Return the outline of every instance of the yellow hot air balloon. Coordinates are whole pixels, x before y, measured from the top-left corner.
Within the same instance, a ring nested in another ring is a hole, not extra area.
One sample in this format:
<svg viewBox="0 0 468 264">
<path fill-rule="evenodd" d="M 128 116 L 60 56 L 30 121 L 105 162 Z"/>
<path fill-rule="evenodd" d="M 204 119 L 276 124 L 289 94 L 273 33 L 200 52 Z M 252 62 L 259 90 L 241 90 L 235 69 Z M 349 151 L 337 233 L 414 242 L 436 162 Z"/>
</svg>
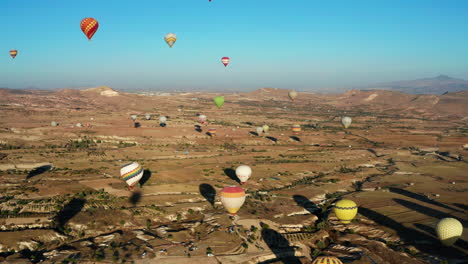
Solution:
<svg viewBox="0 0 468 264">
<path fill-rule="evenodd" d="M 457 219 L 453 218 L 445 218 L 441 220 L 437 224 L 436 228 L 436 232 L 438 236 L 442 243 L 446 246 L 451 246 L 457 241 L 459 237 L 461 237 L 463 231 L 463 227 L 462 225 Z"/>
<path fill-rule="evenodd" d="M 356 215 L 358 211 L 358 207 L 357 207 L 356 203 L 350 200 L 340 200 L 335 204 L 334 209 L 335 214 L 340 221 L 345 224 L 349 224 L 351 221 Z"/>
<path fill-rule="evenodd" d="M 164 40 L 165 38 L 166 43 L 168 44 L 171 49 L 172 47 L 176 41 L 177 39 L 177 38 L 176 34 L 172 33 L 168 33 L 167 35 L 166 33 Z"/>
<path fill-rule="evenodd" d="M 313 264 L 344 264 L 339 259 L 333 256 L 319 256 L 321 257 L 317 257 L 312 263 Z"/>
<path fill-rule="evenodd" d="M 262 126 L 263 130 L 264 133 L 268 133 L 269 129 L 269 126 L 268 125 L 264 125 Z"/>
<path fill-rule="evenodd" d="M 293 102 L 297 96 L 298 95 L 296 91 L 292 90 L 293 91 L 289 91 L 288 95 Z"/>
</svg>

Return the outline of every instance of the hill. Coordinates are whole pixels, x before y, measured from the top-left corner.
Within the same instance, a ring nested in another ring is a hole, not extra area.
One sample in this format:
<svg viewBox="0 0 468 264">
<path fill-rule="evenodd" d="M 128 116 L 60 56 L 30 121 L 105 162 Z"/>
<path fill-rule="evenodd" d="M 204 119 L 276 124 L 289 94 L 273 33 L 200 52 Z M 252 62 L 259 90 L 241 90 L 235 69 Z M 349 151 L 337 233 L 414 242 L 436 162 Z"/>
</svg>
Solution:
<svg viewBox="0 0 468 264">
<path fill-rule="evenodd" d="M 466 80 L 453 78 L 446 75 L 440 75 L 433 78 L 426 78 L 415 80 L 398 81 L 394 82 L 382 83 L 361 87 L 358 89 L 377 89 L 397 91 L 403 92 L 411 94 L 436 94 L 440 95 L 447 92 L 455 92 L 468 90 L 468 81 Z"/>
</svg>

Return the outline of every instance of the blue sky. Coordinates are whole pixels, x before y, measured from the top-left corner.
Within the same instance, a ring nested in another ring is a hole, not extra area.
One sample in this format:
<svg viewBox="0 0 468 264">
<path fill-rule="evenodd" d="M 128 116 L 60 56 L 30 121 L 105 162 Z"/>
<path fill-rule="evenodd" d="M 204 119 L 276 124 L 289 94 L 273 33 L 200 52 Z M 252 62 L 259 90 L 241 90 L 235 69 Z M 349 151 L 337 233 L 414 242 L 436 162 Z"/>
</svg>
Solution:
<svg viewBox="0 0 468 264">
<path fill-rule="evenodd" d="M 263 87 L 271 87 L 304 90 L 327 90 L 379 82 L 423 78 L 443 74 L 468 80 L 468 0 L 392 0 L 386 1 L 364 0 L 211 0 L 134 0 L 86 0 L 74 1 L 52 0 L 2 0 L 0 4 L 0 17 L 3 23 L 0 45 L 0 87 L 18 88 L 33 87 L 42 89 L 107 85 L 117 89 L 251 90 Z M 86 17 L 93 17 L 99 21 L 100 27 L 90 43 L 80 29 L 80 20 Z M 171 32 L 179 37 L 171 50 L 163 40 L 164 35 Z M 232 62 L 226 69 L 219 60 L 224 56 L 229 56 Z M 18 49 L 18 55 L 13 61 L 9 56 L 9 49 Z"/>
</svg>

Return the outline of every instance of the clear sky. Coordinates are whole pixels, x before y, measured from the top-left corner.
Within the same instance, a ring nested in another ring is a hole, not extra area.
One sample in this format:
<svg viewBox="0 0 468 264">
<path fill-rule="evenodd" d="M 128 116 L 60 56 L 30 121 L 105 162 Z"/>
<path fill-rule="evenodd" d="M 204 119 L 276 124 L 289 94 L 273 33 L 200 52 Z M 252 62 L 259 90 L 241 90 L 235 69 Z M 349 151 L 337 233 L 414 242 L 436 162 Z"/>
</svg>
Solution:
<svg viewBox="0 0 468 264">
<path fill-rule="evenodd" d="M 107 85 L 117 89 L 169 89 L 220 90 L 224 89 L 251 90 L 263 87 L 288 88 L 302 90 L 328 89 L 388 81 L 414 79 L 446 74 L 453 77 L 468 79 L 468 0 L 462 0 L 248 0 L 108 0 L 1 0 L 0 5 L 0 16 L 3 25 L 0 43 L 0 87 L 19 88 L 33 87 L 42 89 Z M 80 21 L 87 16 L 97 19 L 100 26 L 90 43 L 80 29 Z M 163 40 L 164 35 L 171 32 L 179 37 L 171 50 Z M 226 69 L 219 60 L 224 56 L 229 56 L 232 62 Z M 9 55 L 9 49 L 18 49 L 18 55 L 13 61 Z"/>
</svg>

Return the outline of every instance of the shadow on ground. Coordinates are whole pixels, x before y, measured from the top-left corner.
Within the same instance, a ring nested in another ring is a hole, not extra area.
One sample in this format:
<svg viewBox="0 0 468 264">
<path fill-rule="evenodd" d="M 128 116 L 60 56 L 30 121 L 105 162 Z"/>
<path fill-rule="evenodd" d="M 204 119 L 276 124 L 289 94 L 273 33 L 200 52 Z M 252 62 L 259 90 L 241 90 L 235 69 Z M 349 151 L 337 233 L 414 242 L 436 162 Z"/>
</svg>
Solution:
<svg viewBox="0 0 468 264">
<path fill-rule="evenodd" d="M 44 173 L 52 169 L 52 166 L 50 165 L 44 165 L 39 167 L 38 167 L 30 171 L 27 176 L 26 179 L 29 179 L 33 177 Z"/>
<path fill-rule="evenodd" d="M 69 220 L 71 219 L 80 212 L 83 208 L 86 202 L 86 200 L 81 198 L 73 198 L 72 200 L 63 207 L 55 217 L 54 220 L 56 225 L 56 229 L 60 232 L 63 233 L 64 227 Z"/>
<path fill-rule="evenodd" d="M 240 181 L 236 174 L 235 170 L 231 168 L 228 168 L 224 169 L 224 172 L 230 179 L 235 181 L 240 184 Z"/>
<path fill-rule="evenodd" d="M 295 252 L 295 247 L 291 246 L 288 240 L 282 235 L 273 229 L 266 228 L 261 231 L 262 238 L 270 249 L 276 256 L 276 260 L 272 261 L 260 262 L 260 264 L 274 263 L 297 264 L 302 264 L 298 257 L 294 256 Z M 277 261 L 281 260 L 281 262 Z"/>
<path fill-rule="evenodd" d="M 140 202 L 142 197 L 142 193 L 138 191 L 134 192 L 133 192 L 129 199 L 129 201 L 132 205 L 134 207 Z"/>
<path fill-rule="evenodd" d="M 216 190 L 209 184 L 204 183 L 199 185 L 199 190 L 201 195 L 213 206 L 214 206 L 214 203 L 216 194 Z"/>
</svg>

